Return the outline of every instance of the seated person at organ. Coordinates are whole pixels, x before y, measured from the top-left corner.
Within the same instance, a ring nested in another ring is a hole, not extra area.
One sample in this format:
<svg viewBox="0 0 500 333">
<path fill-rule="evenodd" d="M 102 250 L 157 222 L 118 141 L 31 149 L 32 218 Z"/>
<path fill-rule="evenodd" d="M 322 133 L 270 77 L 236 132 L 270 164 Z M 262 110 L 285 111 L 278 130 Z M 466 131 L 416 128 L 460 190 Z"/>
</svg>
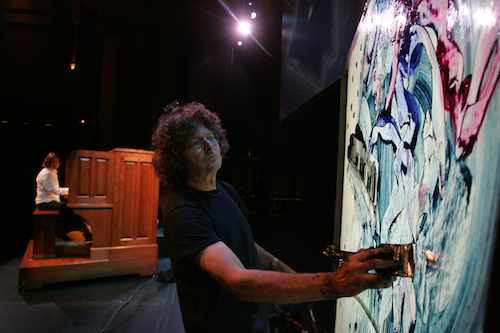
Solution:
<svg viewBox="0 0 500 333">
<path fill-rule="evenodd" d="M 90 225 L 85 222 L 84 218 L 74 213 L 61 199 L 61 195 L 67 195 L 67 189 L 60 187 L 58 179 L 58 169 L 61 163 L 59 157 L 51 151 L 45 158 L 42 164 L 42 168 L 36 178 L 36 194 L 35 203 L 37 208 L 43 210 L 59 210 L 59 214 L 56 226 L 56 236 L 67 241 L 92 241 L 92 234 Z"/>
</svg>

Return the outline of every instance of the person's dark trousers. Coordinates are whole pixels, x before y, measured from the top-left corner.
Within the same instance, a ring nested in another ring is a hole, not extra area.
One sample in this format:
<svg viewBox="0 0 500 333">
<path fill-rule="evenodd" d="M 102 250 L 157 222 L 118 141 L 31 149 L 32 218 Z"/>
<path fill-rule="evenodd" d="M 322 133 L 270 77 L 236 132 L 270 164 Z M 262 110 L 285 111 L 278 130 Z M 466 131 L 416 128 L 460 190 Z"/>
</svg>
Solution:
<svg viewBox="0 0 500 333">
<path fill-rule="evenodd" d="M 61 238 L 65 240 L 71 240 L 67 237 L 66 233 L 70 231 L 80 231 L 83 233 L 85 240 L 90 241 L 92 240 L 92 234 L 84 222 L 86 220 L 82 217 L 74 213 L 72 209 L 68 207 L 64 202 L 52 201 L 51 202 L 41 203 L 36 205 L 38 209 L 47 210 L 59 210 L 60 214 L 58 218 L 56 230 L 57 237 Z"/>
<path fill-rule="evenodd" d="M 61 202 L 56 201 L 52 201 L 50 202 L 46 202 L 40 203 L 36 205 L 37 207 L 38 208 L 42 210 L 59 210 L 63 207 L 61 206 L 66 206 Z"/>
</svg>

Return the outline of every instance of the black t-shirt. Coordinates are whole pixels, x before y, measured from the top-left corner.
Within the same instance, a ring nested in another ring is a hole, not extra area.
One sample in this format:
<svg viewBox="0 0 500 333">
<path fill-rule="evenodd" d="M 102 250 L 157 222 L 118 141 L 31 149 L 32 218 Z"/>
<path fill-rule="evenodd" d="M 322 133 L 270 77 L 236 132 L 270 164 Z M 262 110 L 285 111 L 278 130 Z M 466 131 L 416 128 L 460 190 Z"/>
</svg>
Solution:
<svg viewBox="0 0 500 333">
<path fill-rule="evenodd" d="M 258 332 L 255 327 L 264 324 L 259 318 L 259 304 L 239 300 L 198 266 L 193 259 L 199 253 L 208 246 L 220 241 L 224 242 L 235 254 L 247 269 L 262 269 L 257 253 L 252 232 L 241 205 L 241 200 L 234 189 L 228 184 L 224 182 L 218 182 L 216 191 L 203 192 L 192 189 L 188 189 L 174 193 L 162 194 L 160 202 L 167 240 L 167 247 L 172 260 L 184 325 L 187 333 L 210 332 Z"/>
</svg>

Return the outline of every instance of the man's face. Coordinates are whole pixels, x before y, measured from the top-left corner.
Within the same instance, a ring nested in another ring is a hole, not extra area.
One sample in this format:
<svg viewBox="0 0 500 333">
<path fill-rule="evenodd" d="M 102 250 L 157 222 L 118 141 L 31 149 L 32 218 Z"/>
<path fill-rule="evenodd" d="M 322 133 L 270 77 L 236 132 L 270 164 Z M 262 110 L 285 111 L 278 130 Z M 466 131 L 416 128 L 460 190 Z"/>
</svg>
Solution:
<svg viewBox="0 0 500 333">
<path fill-rule="evenodd" d="M 192 137 L 188 140 L 186 148 L 184 151 L 184 157 L 186 161 L 188 170 L 188 177 L 199 176 L 206 176 L 219 170 L 222 164 L 222 158 L 219 144 L 215 135 L 203 125 L 197 125 Z"/>
</svg>

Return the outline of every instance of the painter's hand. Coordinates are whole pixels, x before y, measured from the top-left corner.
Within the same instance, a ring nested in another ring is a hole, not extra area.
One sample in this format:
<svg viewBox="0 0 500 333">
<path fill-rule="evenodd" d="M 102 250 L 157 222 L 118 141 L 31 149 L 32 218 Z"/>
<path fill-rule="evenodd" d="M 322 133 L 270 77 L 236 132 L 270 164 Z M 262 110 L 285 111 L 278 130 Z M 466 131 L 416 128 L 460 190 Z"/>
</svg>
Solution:
<svg viewBox="0 0 500 333">
<path fill-rule="evenodd" d="M 393 250 L 389 248 L 372 248 L 361 250 L 352 255 L 348 256 L 344 262 L 332 275 L 332 282 L 336 297 L 353 296 L 369 288 L 388 288 L 392 283 L 395 277 L 372 273 L 368 273 L 369 270 L 376 269 L 387 269 L 385 270 L 397 269 L 398 265 L 392 259 Z"/>
</svg>

